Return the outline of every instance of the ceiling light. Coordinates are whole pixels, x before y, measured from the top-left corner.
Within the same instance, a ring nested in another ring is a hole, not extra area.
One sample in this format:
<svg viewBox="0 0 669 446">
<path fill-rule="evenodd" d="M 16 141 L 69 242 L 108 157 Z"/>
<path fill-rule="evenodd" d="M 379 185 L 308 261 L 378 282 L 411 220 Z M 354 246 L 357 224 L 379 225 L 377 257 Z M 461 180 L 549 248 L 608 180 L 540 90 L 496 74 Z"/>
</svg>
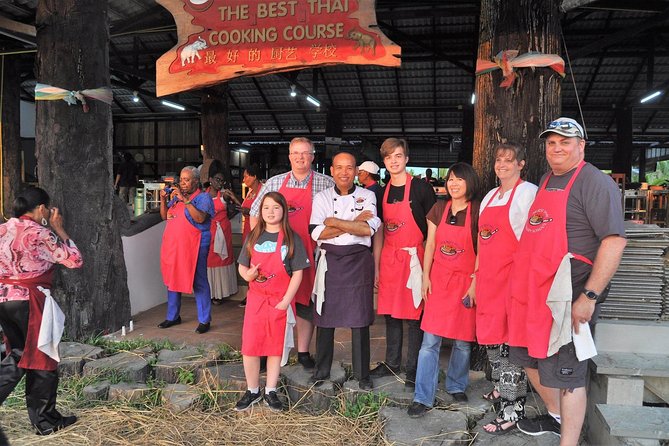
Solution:
<svg viewBox="0 0 669 446">
<path fill-rule="evenodd" d="M 321 103 L 316 99 L 309 95 L 307 95 L 306 98 L 306 100 L 312 104 L 317 107 L 320 107 Z"/>
<path fill-rule="evenodd" d="M 137 103 L 141 100 L 140 99 L 137 91 L 133 91 L 133 95 L 132 100 L 133 102 Z"/>
<path fill-rule="evenodd" d="M 640 100 L 640 103 L 644 103 L 649 101 L 659 96 L 664 92 L 661 91 L 656 91 L 646 96 Z"/>
<path fill-rule="evenodd" d="M 295 97 L 297 96 L 296 87 L 294 84 L 290 86 L 291 90 L 290 95 L 291 97 Z"/>
<path fill-rule="evenodd" d="M 476 96 L 475 93 L 472 93 L 471 98 L 471 104 L 474 105 L 476 100 Z"/>
<path fill-rule="evenodd" d="M 179 104 L 164 100 L 162 100 L 161 103 L 165 106 L 173 108 L 181 111 L 185 111 L 185 107 Z"/>
<path fill-rule="evenodd" d="M 237 151 L 240 153 L 249 153 L 249 151 L 247 149 L 243 148 L 239 148 Z"/>
</svg>

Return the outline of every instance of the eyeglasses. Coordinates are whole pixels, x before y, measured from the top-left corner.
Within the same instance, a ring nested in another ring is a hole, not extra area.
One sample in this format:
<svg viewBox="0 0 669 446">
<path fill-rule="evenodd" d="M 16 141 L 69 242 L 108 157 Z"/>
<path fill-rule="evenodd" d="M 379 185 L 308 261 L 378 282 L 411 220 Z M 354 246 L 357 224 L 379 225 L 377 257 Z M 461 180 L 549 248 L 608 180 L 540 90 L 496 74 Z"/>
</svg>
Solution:
<svg viewBox="0 0 669 446">
<path fill-rule="evenodd" d="M 296 157 L 306 157 L 310 155 L 313 155 L 313 152 L 309 151 L 305 151 L 307 152 L 290 152 L 290 155 Z"/>
<path fill-rule="evenodd" d="M 457 221 L 457 219 L 456 215 L 451 214 L 449 218 L 449 224 L 451 225 L 455 225 Z"/>
</svg>

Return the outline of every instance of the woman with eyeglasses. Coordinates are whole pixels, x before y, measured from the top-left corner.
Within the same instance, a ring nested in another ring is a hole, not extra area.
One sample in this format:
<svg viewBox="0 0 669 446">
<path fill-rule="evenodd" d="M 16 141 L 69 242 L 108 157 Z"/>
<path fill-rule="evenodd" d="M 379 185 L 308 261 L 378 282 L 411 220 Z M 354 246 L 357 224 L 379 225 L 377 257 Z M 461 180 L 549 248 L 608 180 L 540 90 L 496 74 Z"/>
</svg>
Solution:
<svg viewBox="0 0 669 446">
<path fill-rule="evenodd" d="M 499 144 L 495 151 L 495 172 L 500 186 L 489 191 L 482 201 L 479 219 L 477 268 L 470 293 L 476 302 L 476 332 L 478 344 L 485 346 L 492 371 L 493 390 L 483 396 L 487 401 L 500 404 L 496 419 L 483 426 L 484 431 L 494 435 L 504 434 L 515 427 L 517 421 L 525 417 L 524 409 L 527 384 L 527 377 L 522 367 L 509 363 L 507 307 L 510 296 L 510 275 L 513 258 L 529 211 L 538 187 L 521 179 L 521 172 L 525 164 L 526 150 L 515 143 Z"/>
<path fill-rule="evenodd" d="M 226 179 L 220 170 L 210 170 L 209 186 L 206 191 L 213 199 L 215 216 L 211 220 L 211 233 L 212 241 L 210 245 L 207 261 L 207 275 L 211 292 L 211 303 L 219 306 L 225 298 L 237 293 L 238 289 L 236 267 L 233 254 L 231 222 L 228 217 L 227 208 L 228 204 L 225 199 L 230 197 L 231 192 L 223 187 Z"/>
<path fill-rule="evenodd" d="M 439 375 L 439 353 L 443 337 L 454 340 L 446 377 L 446 390 L 456 402 L 464 402 L 468 400 L 466 393 L 469 382 L 469 361 L 471 349 L 471 342 L 475 340 L 475 312 L 473 298 L 468 294 L 474 271 L 476 256 L 476 238 L 479 204 L 478 199 L 479 179 L 471 165 L 457 162 L 449 170 L 446 183 L 448 194 L 446 200 L 438 200 L 427 215 L 428 231 L 423 264 L 422 293 L 425 304 L 421 326 L 424 333 L 423 340 L 419 353 L 414 400 L 408 411 L 409 417 L 420 417 L 433 407 Z"/>
<path fill-rule="evenodd" d="M 6 355 L 0 366 L 0 405 L 5 400 L 22 378 L 26 374 L 25 398 L 30 420 L 39 435 L 46 435 L 77 422 L 76 416 L 62 416 L 56 409 L 56 397 L 59 380 L 57 370 L 60 335 L 50 337 L 47 344 L 38 346 L 38 339 L 48 331 L 62 333 L 62 319 L 54 318 L 52 314 L 60 312 L 50 293 L 54 268 L 57 263 L 69 268 L 79 268 L 83 265 L 81 253 L 65 231 L 62 215 L 57 207 L 50 208 L 50 198 L 42 188 L 30 187 L 18 195 L 13 204 L 14 217 L 0 226 L 0 321 L 6 341 Z M 55 311 L 44 312 L 45 306 Z"/>
</svg>

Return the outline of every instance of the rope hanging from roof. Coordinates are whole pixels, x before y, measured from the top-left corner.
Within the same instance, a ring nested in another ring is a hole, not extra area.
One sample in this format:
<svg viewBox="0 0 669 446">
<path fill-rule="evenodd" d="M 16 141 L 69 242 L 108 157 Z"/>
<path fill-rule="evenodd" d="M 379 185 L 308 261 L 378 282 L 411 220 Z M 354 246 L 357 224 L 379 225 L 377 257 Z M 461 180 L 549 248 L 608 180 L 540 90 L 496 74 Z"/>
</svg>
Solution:
<svg viewBox="0 0 669 446">
<path fill-rule="evenodd" d="M 111 104 L 113 100 L 112 88 L 104 87 L 74 91 L 67 90 L 45 84 L 37 83 L 35 87 L 35 100 L 58 100 L 62 99 L 70 105 L 76 105 L 77 101 L 81 102 L 85 114 L 90 110 L 85 98 L 101 101 L 107 104 Z"/>
<path fill-rule="evenodd" d="M 522 68 L 550 67 L 564 78 L 565 74 L 565 64 L 563 59 L 559 56 L 555 54 L 546 54 L 539 52 L 529 52 L 519 56 L 517 50 L 500 51 L 491 61 L 481 59 L 477 59 L 476 72 L 477 76 L 494 71 L 501 68 L 504 78 L 500 86 L 507 89 L 513 85 L 516 77 L 515 68 Z"/>
</svg>

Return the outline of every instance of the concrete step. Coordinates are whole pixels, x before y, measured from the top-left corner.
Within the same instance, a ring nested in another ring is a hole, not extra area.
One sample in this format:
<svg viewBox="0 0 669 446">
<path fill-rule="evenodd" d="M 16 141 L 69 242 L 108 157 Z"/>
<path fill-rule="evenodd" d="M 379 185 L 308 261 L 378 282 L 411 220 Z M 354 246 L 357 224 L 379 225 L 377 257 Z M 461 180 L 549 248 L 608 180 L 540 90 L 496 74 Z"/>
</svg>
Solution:
<svg viewBox="0 0 669 446">
<path fill-rule="evenodd" d="M 669 440 L 669 408 L 657 407 L 597 404 L 597 413 L 605 423 L 611 436 L 619 437 L 634 438 L 657 440 Z"/>
<path fill-rule="evenodd" d="M 599 374 L 650 377 L 665 378 L 669 378 L 669 355 L 665 354 L 636 353 L 601 351 L 598 355 L 592 358 L 595 368 L 595 372 Z"/>
</svg>

